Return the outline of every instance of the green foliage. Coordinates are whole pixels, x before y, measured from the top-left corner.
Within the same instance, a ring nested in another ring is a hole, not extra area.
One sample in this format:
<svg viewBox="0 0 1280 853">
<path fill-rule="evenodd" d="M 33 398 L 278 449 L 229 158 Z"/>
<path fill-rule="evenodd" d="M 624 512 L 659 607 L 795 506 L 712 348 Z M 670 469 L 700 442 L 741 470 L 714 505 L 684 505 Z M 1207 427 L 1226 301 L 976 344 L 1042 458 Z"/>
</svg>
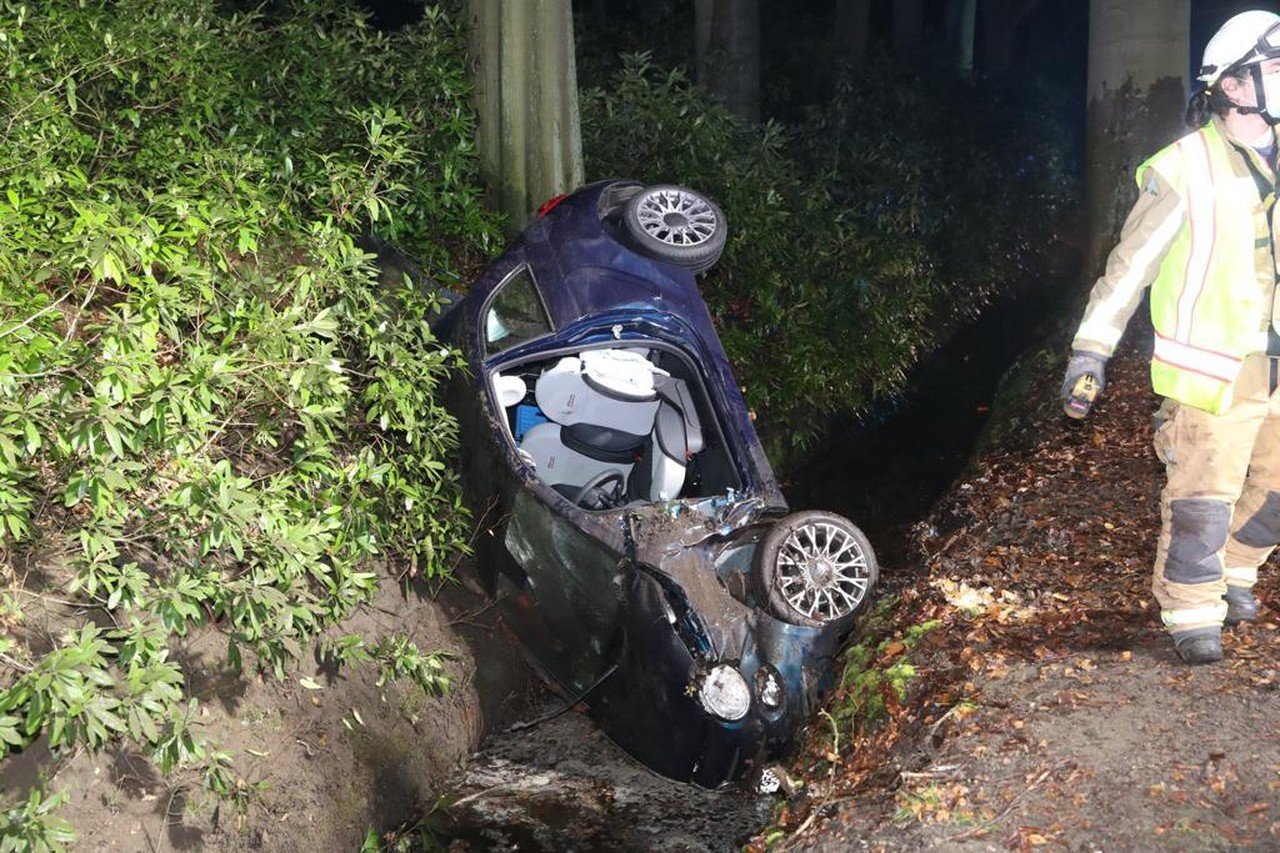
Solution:
<svg viewBox="0 0 1280 853">
<path fill-rule="evenodd" d="M 193 735 L 181 668 L 169 656 L 169 638 L 209 624 L 226 635 L 233 665 L 247 653 L 278 676 L 309 639 L 348 616 L 377 591 L 374 557 L 432 576 L 446 572 L 450 555 L 465 549 L 464 516 L 446 457 L 456 443 L 456 425 L 435 396 L 458 357 L 433 339 L 426 322 L 436 297 L 405 283 L 383 286 L 355 237 L 370 228 L 414 251 L 431 267 L 474 264 L 489 251 L 498 229 L 479 204 L 462 34 L 449 15 L 432 6 L 420 24 L 389 35 L 370 28 L 363 14 L 339 1 L 273 5 L 271 14 L 221 14 L 213 0 L 140 0 L 28 3 L 0 0 L 0 414 L 0 568 L 10 580 L 18 554 L 70 552 L 74 579 L 66 591 L 104 615 L 38 656 L 8 642 L 3 650 L 11 674 L 0 694 L 0 757 L 46 733 L 55 752 L 126 737 L 149 748 L 164 771 L 183 764 L 202 766 L 210 789 L 231 793 L 230 759 Z M 438 660 L 403 641 L 373 649 L 384 677 L 408 676 L 432 691 L 447 685 Z"/>
<path fill-rule="evenodd" d="M 832 716 L 839 723 L 850 723 L 856 730 L 866 731 L 887 716 L 887 694 L 895 697 L 899 701 L 904 699 L 907 684 L 915 674 L 915 667 L 906 661 L 899 659 L 886 667 L 878 669 L 871 666 L 873 659 L 868 649 L 859 646 L 849 650 L 846 656 L 846 666 L 841 684 L 841 702 Z"/>
<path fill-rule="evenodd" d="M 1062 272 L 1063 248 L 1056 239 L 1074 190 L 1069 163 L 1069 137 L 1059 118 L 1063 113 L 1050 89 L 1036 81 L 977 80 L 957 75 L 946 68 L 923 66 L 896 74 L 892 85 L 867 77 L 839 77 L 831 101 L 809 111 L 795 156 L 821 170 L 836 205 L 856 222 L 918 241 L 929 257 L 939 294 L 955 312 L 952 321 L 973 318 L 996 294 L 1038 287 Z"/>
<path fill-rule="evenodd" d="M 928 633 L 942 624 L 936 620 L 910 626 L 898 639 L 886 639 L 875 645 L 865 641 L 851 646 L 845 650 L 841 679 L 831 707 L 831 724 L 834 731 L 849 728 L 856 732 L 866 732 L 886 718 L 890 698 L 899 703 L 905 699 L 907 687 L 917 670 L 909 661 L 907 653 Z M 886 599 L 872 619 L 883 622 L 889 618 L 892 600 Z M 880 665 L 887 658 L 894 658 L 886 665 Z M 867 633 L 879 633 L 872 627 Z"/>
<path fill-rule="evenodd" d="M 0 819 L 0 853 L 41 853 L 66 850 L 65 845 L 75 841 L 76 837 L 69 823 L 56 815 L 56 810 L 66 799 L 66 794 L 62 792 L 47 798 L 41 787 L 34 787 L 25 801 L 4 811 Z"/>
<path fill-rule="evenodd" d="M 450 821 L 445 811 L 449 800 L 443 796 L 433 804 L 428 806 L 421 815 L 381 834 L 372 828 L 366 832 L 361 848 L 362 853 L 425 853 L 429 851 L 443 851 L 449 848 L 448 828 Z"/>
<path fill-rule="evenodd" d="M 803 125 L 787 130 L 774 123 L 747 129 L 676 71 L 659 71 L 642 55 L 632 55 L 608 85 L 585 92 L 582 99 L 584 143 L 589 177 L 629 176 L 651 181 L 684 183 L 708 192 L 726 212 L 732 230 L 723 261 L 702 280 L 703 292 L 771 450 L 791 451 L 816 437 L 835 413 L 864 414 L 903 388 L 909 368 L 995 295 L 1048 279 L 1045 255 L 1066 189 L 1061 165 L 1063 144 L 1047 126 L 1036 134 L 997 133 L 1010 128 L 1001 101 L 966 115 L 990 95 L 960 81 L 948 86 L 949 100 L 928 94 L 939 86 L 907 78 L 847 83 Z M 962 224 L 983 221 L 980 231 Z"/>
<path fill-rule="evenodd" d="M 428 694 L 439 695 L 448 689 L 450 681 L 444 670 L 444 656 L 438 653 L 423 653 L 404 634 L 398 634 L 380 640 L 370 653 L 379 666 L 381 675 L 376 683 L 380 686 L 388 681 L 408 677 Z"/>
<path fill-rule="evenodd" d="M 50 748 L 56 749 L 81 742 L 96 749 L 127 728 L 121 712 L 126 705 L 121 696 L 115 694 L 116 679 L 109 670 L 108 656 L 114 656 L 116 648 L 103 641 L 98 626 L 86 625 L 70 641 L 44 655 L 0 695 L 0 738 L 8 748 L 25 746 L 47 728 Z M 155 697 L 143 693 L 146 699 L 164 705 L 165 693 L 158 690 Z M 162 675 L 155 680 L 162 685 L 168 680 Z"/>
<path fill-rule="evenodd" d="M 342 665 L 350 665 L 374 662 L 379 668 L 378 686 L 403 678 L 409 678 L 429 695 L 440 695 L 449 689 L 450 679 L 445 670 L 446 656 L 438 652 L 423 653 L 403 632 L 381 637 L 371 648 L 364 638 L 357 635 L 346 635 L 324 643 L 322 649 L 327 659 Z"/>
</svg>

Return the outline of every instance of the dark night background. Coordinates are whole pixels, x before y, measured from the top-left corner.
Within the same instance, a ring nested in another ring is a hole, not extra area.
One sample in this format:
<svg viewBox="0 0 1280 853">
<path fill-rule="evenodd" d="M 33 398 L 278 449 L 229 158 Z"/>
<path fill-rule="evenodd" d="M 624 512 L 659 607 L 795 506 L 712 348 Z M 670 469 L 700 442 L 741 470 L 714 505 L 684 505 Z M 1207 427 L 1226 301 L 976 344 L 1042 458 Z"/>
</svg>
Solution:
<svg viewBox="0 0 1280 853">
<path fill-rule="evenodd" d="M 580 83 L 591 86 L 593 74 L 616 64 L 616 55 L 647 50 L 664 66 L 691 65 L 693 53 L 693 3 L 689 0 L 576 0 L 573 5 L 578 25 Z M 801 95 L 797 100 L 773 105 L 777 112 L 818 101 L 826 93 L 823 67 L 838 59 L 827 46 L 834 12 L 834 0 L 761 0 L 762 88 L 779 92 L 778 77 L 798 81 L 785 88 L 789 95 Z M 1015 73 L 1046 77 L 1068 97 L 1065 102 L 1083 123 L 1089 14 L 1087 0 L 1040 0 L 1029 14 L 1016 47 Z M 1268 6 L 1247 0 L 1195 0 L 1190 5 L 1190 37 L 1189 74 L 1195 70 L 1205 41 L 1222 22 L 1241 11 Z M 379 25 L 390 29 L 420 18 L 423 3 L 412 0 L 362 0 Z M 883 0 L 871 6 L 872 45 L 886 51 L 890 25 L 891 3 Z M 924 0 L 925 44 L 937 43 L 942 37 L 945 0 Z M 901 62 L 891 59 L 882 70 L 890 76 Z M 599 53 L 584 57 L 581 42 L 589 44 Z"/>
<path fill-rule="evenodd" d="M 841 59 L 831 43 L 831 23 L 836 13 L 834 0 L 764 0 L 760 3 L 763 117 L 789 121 L 804 107 L 819 104 L 830 95 L 831 69 Z M 573 4 L 577 31 L 580 86 L 598 85 L 605 74 L 617 68 L 619 55 L 648 51 L 663 67 L 684 67 L 693 75 L 693 0 L 576 0 Z M 1089 17 L 1088 0 L 1038 0 L 1020 28 L 1010 73 L 1045 80 L 1059 98 L 1065 126 L 1083 133 Z M 1189 81 L 1199 63 L 1204 44 L 1216 28 L 1235 13 L 1267 6 L 1248 0 L 1194 0 L 1190 4 L 1190 51 L 1187 64 Z M 890 57 L 891 1 L 872 2 L 870 50 L 886 79 L 901 71 L 905 61 Z M 945 37 L 946 0 L 924 0 L 924 45 L 919 62 L 924 67 L 934 63 Z M 392 29 L 420 18 L 423 3 L 412 0 L 361 0 L 381 27 Z M 982 53 L 982 27 L 976 27 L 975 53 Z M 1081 140 L 1072 139 L 1076 158 L 1082 157 Z"/>
</svg>

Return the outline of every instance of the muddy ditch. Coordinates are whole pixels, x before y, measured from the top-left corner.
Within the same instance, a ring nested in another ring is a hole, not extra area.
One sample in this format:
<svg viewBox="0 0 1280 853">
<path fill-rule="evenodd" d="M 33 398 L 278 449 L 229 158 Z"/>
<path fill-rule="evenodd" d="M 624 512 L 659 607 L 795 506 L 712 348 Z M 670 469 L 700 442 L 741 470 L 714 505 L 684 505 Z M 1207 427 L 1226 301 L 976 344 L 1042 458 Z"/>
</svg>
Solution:
<svg viewBox="0 0 1280 853">
<path fill-rule="evenodd" d="M 604 737 L 585 715 L 569 711 L 528 728 L 495 732 L 450 785 L 450 802 L 438 827 L 456 850 L 518 849 L 527 851 L 608 850 L 717 851 L 741 848 L 772 817 L 773 799 L 742 791 L 711 792 L 659 777 L 628 757 Z M 558 706 L 553 700 L 529 709 L 531 714 L 554 714 Z"/>
<path fill-rule="evenodd" d="M 177 770 L 165 777 L 141 751 L 119 744 L 97 753 L 85 750 L 55 755 L 42 740 L 0 763 L 0 780 L 7 797 L 16 800 L 41 783 L 67 798 L 56 813 L 71 824 L 78 837 L 76 850 L 356 850 L 369 830 L 396 826 L 418 814 L 448 776 L 464 765 L 485 732 L 527 707 L 534 692 L 527 670 L 506 644 L 490 638 L 500 636 L 487 601 L 455 583 L 435 589 L 420 584 L 405 597 L 393 578 L 386 578 L 377 599 L 341 627 L 373 638 L 402 632 L 424 649 L 445 650 L 453 687 L 443 696 L 429 696 L 408 679 L 379 685 L 376 666 L 353 666 L 337 670 L 311 654 L 286 671 L 284 680 L 225 669 L 226 638 L 208 627 L 177 640 L 173 652 L 188 674 L 190 693 L 198 699 L 191 730 L 230 756 L 237 784 L 230 799 L 220 800 L 205 790 L 198 772 Z M 24 625 L 43 636 L 54 638 L 93 614 L 42 596 L 29 601 Z M 58 568 L 44 567 L 56 580 Z"/>
</svg>

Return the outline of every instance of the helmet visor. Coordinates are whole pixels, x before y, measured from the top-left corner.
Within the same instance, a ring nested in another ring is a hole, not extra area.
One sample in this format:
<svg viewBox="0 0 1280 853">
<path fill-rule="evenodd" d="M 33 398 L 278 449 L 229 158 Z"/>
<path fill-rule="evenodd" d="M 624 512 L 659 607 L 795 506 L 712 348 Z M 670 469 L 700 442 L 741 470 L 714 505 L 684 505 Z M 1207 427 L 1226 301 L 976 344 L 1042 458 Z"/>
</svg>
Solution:
<svg viewBox="0 0 1280 853">
<path fill-rule="evenodd" d="M 1257 41 L 1255 45 L 1249 52 L 1226 68 L 1221 74 L 1214 74 L 1210 67 L 1201 68 L 1201 75 L 1198 79 L 1215 82 L 1223 77 L 1240 71 L 1244 68 L 1272 58 L 1280 57 L 1280 20 L 1267 29 Z"/>
<path fill-rule="evenodd" d="M 1258 40 L 1256 50 L 1260 58 L 1273 58 L 1280 55 L 1280 22 L 1277 22 L 1268 29 Z"/>
</svg>

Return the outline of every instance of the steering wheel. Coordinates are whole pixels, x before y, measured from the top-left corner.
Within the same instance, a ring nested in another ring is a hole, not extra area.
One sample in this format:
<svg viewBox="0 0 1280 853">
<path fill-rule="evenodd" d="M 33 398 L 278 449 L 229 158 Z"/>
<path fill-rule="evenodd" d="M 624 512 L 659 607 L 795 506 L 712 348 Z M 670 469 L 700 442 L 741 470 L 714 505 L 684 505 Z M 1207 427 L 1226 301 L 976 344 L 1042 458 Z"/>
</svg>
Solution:
<svg viewBox="0 0 1280 853">
<path fill-rule="evenodd" d="M 592 478 L 573 494 L 572 501 L 578 506 L 589 509 L 606 509 L 617 505 L 620 500 L 625 483 L 625 477 L 622 471 L 611 469 L 601 472 Z M 614 484 L 609 490 L 604 487 L 610 483 Z"/>
</svg>

